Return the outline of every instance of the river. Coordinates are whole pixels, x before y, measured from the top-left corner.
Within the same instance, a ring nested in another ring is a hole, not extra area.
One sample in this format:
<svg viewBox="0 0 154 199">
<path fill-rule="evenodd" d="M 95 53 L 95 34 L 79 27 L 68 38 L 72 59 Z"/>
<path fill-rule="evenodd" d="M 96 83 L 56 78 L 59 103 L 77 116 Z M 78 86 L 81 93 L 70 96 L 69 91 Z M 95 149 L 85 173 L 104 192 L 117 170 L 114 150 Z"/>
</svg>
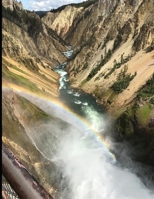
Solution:
<svg viewBox="0 0 154 199">
<path fill-rule="evenodd" d="M 102 114 L 104 111 L 105 113 L 105 108 L 101 105 L 97 103 L 95 98 L 91 95 L 82 91 L 83 90 L 75 89 L 71 88 L 69 82 L 69 76 L 65 69 L 67 62 L 62 63 L 62 64 L 55 67 L 54 70 L 56 72 L 60 75 L 59 86 L 59 97 L 60 101 L 71 109 L 72 111 L 81 116 L 86 117 L 87 110 L 88 111 L 97 111 L 95 112 Z M 69 59 L 71 56 L 73 52 L 73 50 L 71 50 L 67 52 L 64 52 L 65 56 Z"/>
<path fill-rule="evenodd" d="M 116 143 L 112 138 L 112 122 L 106 113 L 105 108 L 97 103 L 94 97 L 80 90 L 71 88 L 69 84 L 69 77 L 65 69 L 67 62 L 55 67 L 53 70 L 60 74 L 59 87 L 59 99 L 75 113 L 87 119 L 90 125 L 95 132 L 93 133 L 82 129 L 79 131 L 74 128 L 70 128 L 59 146 L 60 150 L 56 154 L 57 159 L 56 164 L 59 163 L 62 174 L 61 185 L 61 190 L 57 196 L 58 199 L 125 199 L 123 198 L 132 199 L 150 199 L 154 198 L 154 192 L 147 188 L 136 174 L 137 169 L 135 163 L 132 162 L 128 152 L 128 145 L 125 143 Z M 115 156 L 111 151 L 115 151 L 117 150 L 121 160 L 124 163 L 122 168 L 117 162 Z M 74 51 L 71 49 L 70 51 L 64 53 L 69 59 Z M 143 177 L 142 170 L 143 172 L 141 165 L 139 169 L 142 177 Z M 148 179 L 146 180 L 147 184 L 152 182 Z"/>
<path fill-rule="evenodd" d="M 62 106 L 49 100 L 36 97 L 23 93 L 22 95 L 24 96 L 51 116 L 55 116 L 50 121 L 43 123 L 39 121 L 31 127 L 28 127 L 26 132 L 32 141 L 34 145 L 46 159 L 51 162 L 53 166 L 49 173 L 49 179 L 52 181 L 51 186 L 57 189 L 53 194 L 54 199 L 154 199 L 154 191 L 150 172 L 145 177 L 145 170 L 141 164 L 133 162 L 129 152 L 133 150 L 128 143 L 124 142 L 117 143 L 112 136 L 115 132 L 113 132 L 112 126 L 114 126 L 110 117 L 106 112 L 104 107 L 99 105 L 94 97 L 80 90 L 71 88 L 69 84 L 69 77 L 65 69 L 67 63 L 64 63 L 55 67 L 53 70 L 60 74 L 59 85 L 59 98 L 65 106 Z M 69 58 L 73 50 L 63 53 Z M 144 184 L 138 176 L 144 178 Z M 115 156 L 114 154 L 118 154 L 118 160 Z M 69 106 L 69 110 L 64 107 Z M 71 108 L 72 112 L 69 111 Z"/>
</svg>

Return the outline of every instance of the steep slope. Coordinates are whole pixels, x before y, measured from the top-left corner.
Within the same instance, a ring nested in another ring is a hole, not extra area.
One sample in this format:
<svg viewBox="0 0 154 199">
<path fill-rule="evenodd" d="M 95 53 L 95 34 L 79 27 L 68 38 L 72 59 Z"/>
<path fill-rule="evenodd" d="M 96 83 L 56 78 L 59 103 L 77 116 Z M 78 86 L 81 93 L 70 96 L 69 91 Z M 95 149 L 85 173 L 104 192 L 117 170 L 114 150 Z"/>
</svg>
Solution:
<svg viewBox="0 0 154 199">
<path fill-rule="evenodd" d="M 52 28 L 68 42 L 75 47 L 74 56 L 67 66 L 67 70 L 69 71 L 71 84 L 75 87 L 79 87 L 86 91 L 95 95 L 101 103 L 105 103 L 112 112 L 121 107 L 126 108 L 132 101 L 136 97 L 139 90 L 154 73 L 154 57 L 153 59 L 154 53 L 153 49 L 154 47 L 154 24 L 153 20 L 154 16 L 153 1 L 144 0 L 128 1 L 103 1 L 90 1 L 88 2 L 94 2 L 87 7 L 82 6 L 82 4 L 75 7 L 74 5 L 70 5 L 56 11 L 46 14 L 42 19 L 42 21 Z M 131 80 L 128 80 L 128 85 L 123 88 L 119 91 L 113 88 L 113 84 L 118 81 L 119 76 L 123 73 L 123 79 L 121 75 L 121 81 L 127 76 L 132 76 Z M 60 23 L 62 19 L 63 23 Z"/>
<path fill-rule="evenodd" d="M 2 97 L 2 141 L 15 155 L 22 163 L 27 169 L 46 190 L 53 196 L 56 192 L 60 183 L 59 180 L 59 173 L 57 170 L 57 166 L 51 161 L 44 157 L 44 156 L 35 145 L 32 140 L 29 134 L 29 129 L 34 129 L 31 133 L 35 134 L 35 127 L 37 133 L 36 136 L 44 136 L 45 141 L 45 137 L 44 132 L 50 134 L 51 129 L 47 126 L 51 123 L 52 124 L 56 122 L 59 126 L 59 127 L 64 125 L 66 128 L 67 124 L 64 122 L 47 114 L 28 100 L 13 92 L 12 89 L 4 89 Z M 55 143 L 54 137 L 50 136 L 50 142 Z M 44 139 L 40 139 L 42 143 Z"/>
<path fill-rule="evenodd" d="M 105 105 L 117 121 L 117 128 L 120 137 L 127 136 L 131 139 L 134 144 L 139 143 L 143 144 L 144 155 L 141 160 L 154 166 L 154 157 L 153 153 L 154 147 L 154 86 L 154 25 L 154 6 L 152 0 L 130 0 L 124 1 L 110 0 L 106 1 L 100 0 L 93 0 L 78 4 L 68 5 L 48 13 L 41 19 L 33 12 L 23 10 L 21 6 L 15 1 L 3 1 L 2 36 L 2 82 L 4 87 L 16 88 L 20 90 L 26 89 L 43 96 L 54 97 L 58 97 L 58 83 L 59 75 L 52 71 L 53 67 L 67 60 L 62 53 L 67 50 L 66 44 L 75 46 L 74 55 L 67 65 L 67 69 L 70 75 L 70 82 L 73 87 L 78 87 L 89 93 L 93 94 L 99 102 Z M 3 94 L 3 142 L 13 150 L 13 151 L 48 191 L 53 194 L 58 185 L 53 174 L 53 178 L 49 178 L 48 173 L 54 166 L 44 159 L 40 153 L 30 144 L 29 150 L 26 145 L 30 140 L 26 134 L 27 130 L 27 124 L 33 125 L 34 121 L 39 119 L 40 124 L 53 119 L 40 110 L 31 103 L 9 91 Z M 61 37 L 66 41 L 65 43 Z M 33 151 L 34 154 L 29 153 Z"/>
<path fill-rule="evenodd" d="M 63 39 L 67 38 L 67 34 L 71 32 L 70 29 L 72 26 L 75 27 L 73 26 L 85 17 L 83 16 L 86 8 L 92 5 L 97 2 L 99 1 L 97 0 L 90 0 L 88 1 L 84 1 L 81 3 L 74 3 L 62 6 L 56 9 L 51 10 L 51 12 L 48 12 L 44 15 L 42 15 L 42 21 L 50 27 L 57 32 L 57 34 L 61 36 Z M 80 32 L 78 32 L 80 38 L 81 33 L 82 33 L 80 29 Z M 74 30 L 73 34 L 71 34 L 71 38 L 73 35 L 74 34 L 76 34 Z M 72 40 L 71 43 L 72 45 Z"/>
<path fill-rule="evenodd" d="M 27 11 L 22 9 L 20 3 L 13 1 L 3 1 L 2 8 L 2 63 L 3 79 L 11 84 L 15 84 L 31 89 L 33 86 L 33 90 L 46 92 L 50 95 L 56 97 L 58 94 L 58 82 L 59 76 L 54 72 L 50 69 L 63 62 L 67 60 L 61 52 L 66 51 L 66 44 L 53 30 L 49 28 L 41 22 L 40 18 L 33 12 Z M 30 88 L 29 84 L 33 85 Z"/>
<path fill-rule="evenodd" d="M 150 150 L 151 157 L 150 164 L 154 164 L 154 157 L 152 153 L 154 146 L 154 113 L 154 102 L 153 104 L 154 96 L 154 85 L 153 81 L 154 67 L 154 4 L 152 0 L 133 0 L 124 1 L 110 0 L 106 1 L 101 0 L 97 1 L 88 1 L 92 3 L 87 6 L 79 5 L 78 6 L 70 5 L 49 13 L 42 17 L 42 21 L 51 27 L 69 43 L 75 47 L 73 56 L 67 65 L 67 69 L 70 75 L 70 82 L 72 86 L 80 88 L 87 92 L 92 94 L 97 98 L 98 102 L 104 104 L 117 121 L 117 126 L 118 132 L 121 137 L 125 136 L 136 135 L 139 142 L 144 143 L 144 140 L 148 139 L 146 147 L 146 150 Z M 63 23 L 60 23 L 62 19 Z"/>
<path fill-rule="evenodd" d="M 66 44 L 54 31 L 41 22 L 40 18 L 33 12 L 27 11 L 23 9 L 21 4 L 14 0 L 2 1 L 2 89 L 2 142 L 9 148 L 28 170 L 53 197 L 59 184 L 59 180 L 55 164 L 44 157 L 39 151 L 28 134 L 30 128 L 37 126 L 38 132 L 42 133 L 44 129 L 48 134 L 50 128 L 42 127 L 42 123 L 45 124 L 55 121 L 61 125 L 62 121 L 59 120 L 48 115 L 29 101 L 15 93 L 14 90 L 21 92 L 36 94 L 40 97 L 42 96 L 51 99 L 57 99 L 58 95 L 58 86 L 59 75 L 52 70 L 52 68 L 67 60 L 66 59 L 62 52 L 67 50 Z"/>
</svg>

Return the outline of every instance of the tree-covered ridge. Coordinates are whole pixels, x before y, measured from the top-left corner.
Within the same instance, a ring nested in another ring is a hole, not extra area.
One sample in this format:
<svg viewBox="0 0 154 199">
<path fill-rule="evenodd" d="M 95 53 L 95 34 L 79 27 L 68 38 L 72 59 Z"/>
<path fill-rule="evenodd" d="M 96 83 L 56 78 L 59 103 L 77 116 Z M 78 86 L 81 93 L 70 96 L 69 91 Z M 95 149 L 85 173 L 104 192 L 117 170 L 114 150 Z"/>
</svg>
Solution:
<svg viewBox="0 0 154 199">
<path fill-rule="evenodd" d="M 16 24 L 18 26 L 25 31 L 27 31 L 30 37 L 31 37 L 34 39 L 36 39 L 40 32 L 43 34 L 44 34 L 43 26 L 45 26 L 48 33 L 51 36 L 57 40 L 58 40 L 62 43 L 64 43 L 64 40 L 58 35 L 57 34 L 54 30 L 48 27 L 44 24 L 42 22 L 39 16 L 34 12 L 28 11 L 29 10 L 24 10 L 20 11 L 20 9 L 16 8 L 12 10 L 9 8 L 5 8 L 2 4 L 2 18 L 5 18 Z"/>
<path fill-rule="evenodd" d="M 40 19 L 35 13 L 28 11 L 22 10 L 21 12 L 19 9 L 15 8 L 12 10 L 9 8 L 5 8 L 2 4 L 2 18 L 5 18 L 9 20 L 14 23 L 21 28 L 26 31 L 28 31 L 29 35 L 32 36 L 32 32 L 35 32 L 35 28 L 38 32 L 39 31 L 42 29 L 42 25 L 40 24 L 42 24 Z"/>
<path fill-rule="evenodd" d="M 80 3 L 73 3 L 66 5 L 64 5 L 56 9 L 53 9 L 49 12 L 54 12 L 54 13 L 62 11 L 64 9 L 65 9 L 66 6 L 72 6 L 76 8 L 78 8 L 82 7 L 86 8 L 93 4 L 97 2 L 99 0 L 87 0 L 89 1 L 84 1 Z"/>
<path fill-rule="evenodd" d="M 118 76 L 116 82 L 113 83 L 111 87 L 111 89 L 117 93 L 117 94 L 123 92 L 123 90 L 125 90 L 129 85 L 131 80 L 136 76 L 137 72 L 136 71 L 133 75 L 129 74 L 126 73 L 128 68 L 127 68 L 126 64 L 123 70 L 122 69 Z"/>
</svg>

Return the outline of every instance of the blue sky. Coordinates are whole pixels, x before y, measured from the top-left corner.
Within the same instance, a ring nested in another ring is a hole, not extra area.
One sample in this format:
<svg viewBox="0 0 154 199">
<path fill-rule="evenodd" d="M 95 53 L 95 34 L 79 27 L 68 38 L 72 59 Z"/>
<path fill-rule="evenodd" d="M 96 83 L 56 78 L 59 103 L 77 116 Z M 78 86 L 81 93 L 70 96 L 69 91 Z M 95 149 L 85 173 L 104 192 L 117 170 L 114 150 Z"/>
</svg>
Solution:
<svg viewBox="0 0 154 199">
<path fill-rule="evenodd" d="M 63 5 L 69 4 L 72 3 L 77 3 L 85 1 L 86 0 L 21 0 L 21 1 L 23 5 L 24 9 L 38 11 L 38 10 L 41 11 L 48 11 L 54 8 L 57 8 Z M 20 0 L 18 0 L 19 3 Z"/>
</svg>

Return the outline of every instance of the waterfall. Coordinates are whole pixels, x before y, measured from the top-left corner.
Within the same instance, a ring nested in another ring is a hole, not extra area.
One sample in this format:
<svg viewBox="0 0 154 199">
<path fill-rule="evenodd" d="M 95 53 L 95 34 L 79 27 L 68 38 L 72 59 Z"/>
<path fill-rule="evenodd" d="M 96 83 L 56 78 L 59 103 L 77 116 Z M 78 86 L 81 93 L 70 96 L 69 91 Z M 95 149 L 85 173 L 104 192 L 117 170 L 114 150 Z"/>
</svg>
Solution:
<svg viewBox="0 0 154 199">
<path fill-rule="evenodd" d="M 55 195 L 55 199 L 154 199 L 154 191 L 146 187 L 139 177 L 135 173 L 139 165 L 130 160 L 128 150 L 124 150 L 126 145 L 119 142 L 118 147 L 112 136 L 114 133 L 112 127 L 112 120 L 108 114 L 98 105 L 93 97 L 80 91 L 71 89 L 66 77 L 65 64 L 63 64 L 54 68 L 61 76 L 59 93 L 60 91 L 61 101 L 64 97 L 64 107 L 45 99 L 37 98 L 38 99 L 33 98 L 34 103 L 46 112 L 54 117 L 53 119 L 44 124 L 34 124 L 34 126 L 29 128 L 28 134 L 44 157 L 55 164 L 56 169 L 48 174 L 52 177 L 55 170 L 55 179 L 57 176 L 58 187 Z M 121 161 L 125 162 L 126 167 L 120 167 L 113 152 L 117 150 L 116 147 L 122 148 L 119 154 Z M 65 52 L 64 54 L 70 57 L 72 52 Z M 25 96 L 31 101 L 31 96 Z M 140 167 L 140 172 L 142 175 L 142 167 Z M 82 103 L 76 103 L 78 99 Z M 149 178 L 147 182 L 151 185 Z"/>
</svg>

